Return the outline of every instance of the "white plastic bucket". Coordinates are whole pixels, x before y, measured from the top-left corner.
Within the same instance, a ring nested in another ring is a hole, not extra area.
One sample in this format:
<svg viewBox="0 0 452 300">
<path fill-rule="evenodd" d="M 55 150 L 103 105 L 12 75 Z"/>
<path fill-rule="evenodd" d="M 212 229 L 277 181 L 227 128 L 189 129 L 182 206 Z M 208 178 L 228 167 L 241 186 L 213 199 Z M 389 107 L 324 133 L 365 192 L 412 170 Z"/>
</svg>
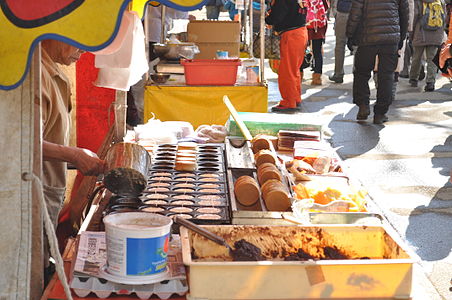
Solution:
<svg viewBox="0 0 452 300">
<path fill-rule="evenodd" d="M 108 215 L 103 219 L 105 225 L 107 253 L 107 266 L 106 271 L 113 276 L 126 278 L 133 277 L 137 278 L 141 276 L 150 278 L 155 277 L 161 277 L 162 273 L 166 271 L 170 229 L 172 224 L 171 218 L 156 214 L 143 212 L 127 212 Z"/>
</svg>

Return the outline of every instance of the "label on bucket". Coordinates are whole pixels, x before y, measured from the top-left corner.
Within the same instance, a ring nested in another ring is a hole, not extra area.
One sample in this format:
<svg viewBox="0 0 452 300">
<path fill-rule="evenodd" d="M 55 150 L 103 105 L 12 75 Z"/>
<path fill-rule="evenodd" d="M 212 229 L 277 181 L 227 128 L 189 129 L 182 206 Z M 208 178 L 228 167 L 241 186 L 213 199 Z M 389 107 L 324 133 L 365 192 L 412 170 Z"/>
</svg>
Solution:
<svg viewBox="0 0 452 300">
<path fill-rule="evenodd" d="M 259 81 L 259 66 L 247 66 L 246 69 L 246 81 L 249 83 L 258 83 Z"/>
<path fill-rule="evenodd" d="M 160 237 L 148 238 L 126 238 L 126 275 L 150 275 L 159 273 L 164 271 L 167 264 L 167 256 L 169 244 L 169 234 Z"/>
</svg>

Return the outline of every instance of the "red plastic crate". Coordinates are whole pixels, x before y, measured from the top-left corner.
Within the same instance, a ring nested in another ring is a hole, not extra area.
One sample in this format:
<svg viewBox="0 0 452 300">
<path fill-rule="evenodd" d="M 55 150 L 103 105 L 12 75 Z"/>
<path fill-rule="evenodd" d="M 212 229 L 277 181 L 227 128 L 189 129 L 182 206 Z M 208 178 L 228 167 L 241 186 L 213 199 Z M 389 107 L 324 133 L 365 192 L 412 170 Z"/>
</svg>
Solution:
<svg viewBox="0 0 452 300">
<path fill-rule="evenodd" d="M 238 66 L 242 64 L 239 59 L 193 59 L 191 60 L 182 60 L 181 64 L 184 66 L 185 77 L 187 85 L 233 85 L 236 83 Z"/>
</svg>

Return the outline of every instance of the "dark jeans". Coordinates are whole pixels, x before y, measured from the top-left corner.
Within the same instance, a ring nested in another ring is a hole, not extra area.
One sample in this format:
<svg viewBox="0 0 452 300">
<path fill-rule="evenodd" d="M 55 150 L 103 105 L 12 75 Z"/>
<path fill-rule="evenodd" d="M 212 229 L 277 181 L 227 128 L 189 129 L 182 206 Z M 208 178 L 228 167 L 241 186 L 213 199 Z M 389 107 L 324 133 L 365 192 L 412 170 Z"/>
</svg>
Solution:
<svg viewBox="0 0 452 300">
<path fill-rule="evenodd" d="M 314 61 L 313 68 L 314 73 L 317 73 L 322 74 L 323 64 L 323 59 L 322 46 L 324 42 L 324 39 L 316 39 L 311 41 L 312 43 L 312 47 L 313 57 Z"/>
<path fill-rule="evenodd" d="M 375 65 L 376 56 L 378 55 L 378 76 L 377 99 L 374 109 L 374 114 L 380 115 L 382 114 L 386 114 L 392 101 L 392 91 L 394 83 L 394 72 L 397 66 L 398 59 L 397 50 L 397 45 L 374 45 L 370 46 L 359 46 L 355 55 L 354 68 L 353 72 L 354 76 L 353 87 L 353 101 L 356 105 L 369 104 L 370 92 L 368 81 L 371 77 L 371 73 Z"/>
</svg>

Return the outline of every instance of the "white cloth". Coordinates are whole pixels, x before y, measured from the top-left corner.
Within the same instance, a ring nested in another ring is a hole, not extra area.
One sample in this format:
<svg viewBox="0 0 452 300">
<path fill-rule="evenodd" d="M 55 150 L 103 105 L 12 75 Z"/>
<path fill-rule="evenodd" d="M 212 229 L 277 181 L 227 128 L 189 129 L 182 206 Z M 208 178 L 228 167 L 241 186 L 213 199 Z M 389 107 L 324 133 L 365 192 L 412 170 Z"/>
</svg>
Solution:
<svg viewBox="0 0 452 300">
<path fill-rule="evenodd" d="M 97 86 L 115 89 L 124 91 L 128 91 L 132 85 L 138 82 L 149 69 L 146 56 L 145 47 L 145 39 L 144 32 L 141 20 L 136 12 L 128 12 L 124 12 L 130 21 L 128 25 L 126 36 L 119 50 L 109 55 L 96 55 L 95 60 L 95 65 L 99 70 L 98 77 L 94 84 Z"/>
<path fill-rule="evenodd" d="M 130 14 L 126 13 L 124 13 L 121 19 L 121 22 L 119 27 L 118 32 L 113 41 L 106 47 L 100 50 L 93 52 L 92 53 L 96 55 L 103 55 L 112 54 L 119 50 L 121 47 L 127 35 L 130 31 L 129 32 L 129 27 L 132 26 L 133 18 Z"/>
<path fill-rule="evenodd" d="M 162 28 L 161 15 L 161 6 L 155 7 L 148 5 L 146 13 L 147 23 L 147 27 L 148 41 L 151 42 L 160 43 L 161 32 Z M 173 19 L 188 19 L 188 12 L 179 11 L 169 7 L 166 7 L 165 12 L 165 20 L 166 32 L 170 31 L 173 26 Z"/>
</svg>

